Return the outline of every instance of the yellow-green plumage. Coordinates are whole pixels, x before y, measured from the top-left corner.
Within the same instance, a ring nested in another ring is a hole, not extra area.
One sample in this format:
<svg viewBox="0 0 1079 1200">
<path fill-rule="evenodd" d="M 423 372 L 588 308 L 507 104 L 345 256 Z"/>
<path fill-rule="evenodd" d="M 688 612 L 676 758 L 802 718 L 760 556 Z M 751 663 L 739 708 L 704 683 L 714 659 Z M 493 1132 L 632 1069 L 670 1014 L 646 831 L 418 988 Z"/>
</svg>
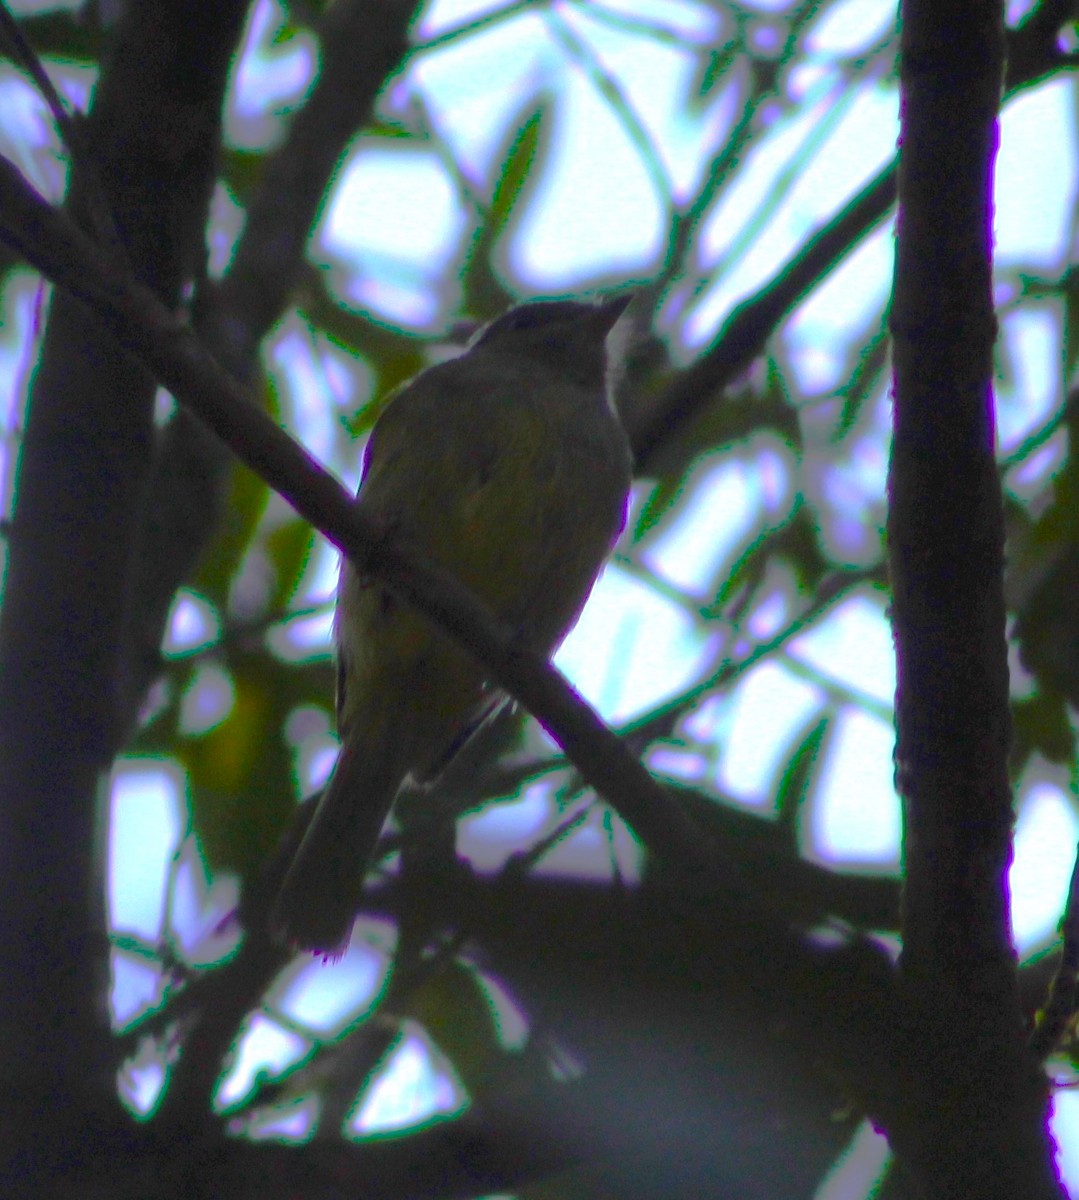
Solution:
<svg viewBox="0 0 1079 1200">
<path fill-rule="evenodd" d="M 532 647 L 549 655 L 572 627 L 624 522 L 631 463 L 626 438 L 606 394 L 604 338 L 625 306 L 620 299 L 600 306 L 554 301 L 521 306 L 486 327 L 463 356 L 428 369 L 404 386 L 388 405 L 369 441 L 357 505 L 389 531 L 463 581 Z M 407 776 L 421 781 L 440 771 L 452 746 L 501 699 L 476 663 L 375 582 L 361 579 L 343 563 L 335 625 L 339 661 L 338 722 L 343 747 L 337 767 L 290 867 L 274 907 L 274 926 L 291 943 L 333 955 L 348 941 L 359 885 L 394 797 Z"/>
</svg>

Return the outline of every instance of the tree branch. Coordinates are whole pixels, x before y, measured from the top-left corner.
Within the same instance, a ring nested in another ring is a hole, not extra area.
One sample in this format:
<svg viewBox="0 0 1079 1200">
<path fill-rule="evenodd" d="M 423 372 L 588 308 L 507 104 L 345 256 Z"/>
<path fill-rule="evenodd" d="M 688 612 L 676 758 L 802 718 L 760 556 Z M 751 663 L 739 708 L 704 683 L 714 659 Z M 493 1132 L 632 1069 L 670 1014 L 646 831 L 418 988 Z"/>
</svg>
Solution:
<svg viewBox="0 0 1079 1200">
<path fill-rule="evenodd" d="M 57 284 L 84 302 L 115 336 L 166 387 L 210 426 L 240 459 L 267 482 L 366 573 L 375 575 L 483 664 L 495 681 L 532 711 L 559 742 L 587 780 L 602 793 L 659 857 L 696 875 L 699 884 L 735 894 L 733 870 L 723 864 L 718 848 L 704 844 L 694 823 L 674 804 L 554 668 L 525 647 L 449 574 L 425 564 L 357 513 L 350 495 L 262 412 L 204 350 L 193 332 L 140 285 L 118 274 L 97 246 L 65 216 L 38 197 L 6 159 L 0 167 L 0 236 Z"/>
<path fill-rule="evenodd" d="M 284 143 L 267 156 L 232 263 L 221 284 L 202 287 L 193 321 L 211 351 L 238 380 L 250 380 L 262 340 L 291 300 L 304 265 L 307 241 L 328 184 L 350 138 L 368 121 L 385 78 L 407 52 L 407 30 L 418 0 L 395 0 L 375 6 L 368 0 L 340 0 L 325 10 L 317 27 L 322 63 L 312 91 L 290 124 Z M 148 483 L 146 529 L 136 565 L 127 705 L 129 725 L 147 687 L 159 669 L 163 629 L 176 588 L 189 579 L 218 523 L 231 459 L 224 447 L 188 410 L 181 408 L 169 423 L 158 446 Z"/>
<path fill-rule="evenodd" d="M 1010 933 L 1007 874 L 1012 852 L 1012 803 L 1007 760 L 1010 726 L 1003 586 L 1003 503 L 996 464 L 991 379 L 996 326 L 991 291 L 992 185 L 1004 51 L 1001 3 L 996 0 L 906 0 L 902 8 L 900 213 L 891 325 L 895 368 L 894 438 L 889 477 L 888 536 L 897 660 L 897 786 L 906 807 L 901 974 L 909 1063 L 901 1078 L 901 1119 L 887 1128 L 898 1157 L 927 1196 L 1060 1197 L 1047 1130 L 1047 1084 L 1026 1044 Z"/>
<path fill-rule="evenodd" d="M 84 308 L 62 295 L 55 296 L 41 357 L 34 378 L 23 442 L 0 627 L 0 870 L 5 928 L 0 960 L 0 1023 L 4 1080 L 34 1096 L 15 1109 L 44 1156 L 50 1139 L 67 1137 L 48 1112 L 51 1107 L 121 1116 L 115 1102 L 112 1043 L 102 1009 L 106 993 L 100 783 L 118 745 L 122 650 L 127 629 L 130 575 L 153 441 L 153 380 Z M 83 138 L 93 158 L 93 179 L 75 162 L 68 207 L 84 222 L 88 208 L 105 205 L 144 290 L 175 304 L 204 231 L 228 61 L 245 5 L 220 3 L 203 22 L 193 22 L 185 6 L 160 2 L 126 6 L 100 78 Z M 103 254 L 113 262 L 121 257 L 111 246 Z"/>
<path fill-rule="evenodd" d="M 642 413 L 634 415 L 627 423 L 640 474 L 649 474 L 664 443 L 716 401 L 717 396 L 751 366 L 783 319 L 890 210 L 896 196 L 897 159 L 890 164 L 783 265 L 766 285 L 732 312 L 713 347 L 681 374 Z M 1015 31 L 1007 31 L 1008 65 L 1006 84 L 1008 97 L 1055 71 L 1079 66 L 1079 55 L 1062 53 L 1056 39 L 1061 26 L 1076 9 L 1076 0 L 1044 0 Z"/>
</svg>

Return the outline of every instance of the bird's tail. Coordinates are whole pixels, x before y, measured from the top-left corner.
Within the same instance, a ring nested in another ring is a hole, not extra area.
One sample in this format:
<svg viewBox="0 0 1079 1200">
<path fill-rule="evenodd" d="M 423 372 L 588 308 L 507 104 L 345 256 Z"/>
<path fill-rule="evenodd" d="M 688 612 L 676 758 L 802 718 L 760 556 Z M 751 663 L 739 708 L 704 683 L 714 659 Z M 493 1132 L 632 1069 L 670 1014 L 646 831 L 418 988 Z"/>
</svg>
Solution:
<svg viewBox="0 0 1079 1200">
<path fill-rule="evenodd" d="M 270 922 L 274 934 L 288 944 L 336 958 L 345 951 L 359 902 L 362 882 L 393 801 L 408 771 L 409 754 L 391 729 L 385 737 L 370 739 L 346 738 L 331 778 L 286 873 L 273 906 Z"/>
</svg>

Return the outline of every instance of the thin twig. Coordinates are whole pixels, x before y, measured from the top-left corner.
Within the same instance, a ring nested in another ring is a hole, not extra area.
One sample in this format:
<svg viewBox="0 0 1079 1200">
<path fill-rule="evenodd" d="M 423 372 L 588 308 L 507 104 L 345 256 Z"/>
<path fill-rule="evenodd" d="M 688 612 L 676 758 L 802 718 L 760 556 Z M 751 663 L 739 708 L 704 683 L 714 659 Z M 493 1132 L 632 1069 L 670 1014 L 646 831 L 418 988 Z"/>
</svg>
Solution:
<svg viewBox="0 0 1079 1200">
<path fill-rule="evenodd" d="M 1062 937 L 1061 962 L 1051 985 L 1047 1002 L 1038 1019 L 1030 1039 L 1031 1049 L 1040 1062 L 1056 1049 L 1079 1006 L 1079 890 L 1079 849 L 1071 877 L 1064 915 L 1061 925 Z"/>
<path fill-rule="evenodd" d="M 101 179 L 88 144 L 78 121 L 72 118 L 37 53 L 27 40 L 6 3 L 0 0 L 0 43 L 5 45 L 11 61 L 25 70 L 40 93 L 51 113 L 59 135 L 68 152 L 72 164 L 82 177 L 87 197 L 87 208 L 93 231 L 105 245 L 126 263 L 126 256 Z"/>
</svg>

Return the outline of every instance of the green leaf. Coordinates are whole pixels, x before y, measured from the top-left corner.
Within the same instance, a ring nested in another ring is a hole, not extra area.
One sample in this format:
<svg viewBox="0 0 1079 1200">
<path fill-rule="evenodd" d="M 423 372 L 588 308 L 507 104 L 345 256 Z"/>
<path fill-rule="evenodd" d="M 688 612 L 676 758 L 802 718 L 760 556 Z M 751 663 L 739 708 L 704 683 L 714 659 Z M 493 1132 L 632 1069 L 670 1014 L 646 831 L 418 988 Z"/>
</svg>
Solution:
<svg viewBox="0 0 1079 1200">
<path fill-rule="evenodd" d="M 761 534 L 735 564 L 716 597 L 713 609 L 722 610 L 740 590 L 751 594 L 764 578 L 770 565 L 777 560 L 782 560 L 790 566 L 801 590 L 809 595 L 830 569 L 830 563 L 821 546 L 816 518 L 810 507 L 799 497 L 790 518 L 781 525 Z"/>
<path fill-rule="evenodd" d="M 290 763 L 273 710 L 272 699 L 250 679 L 236 679 L 234 705 L 228 717 L 203 736 L 180 743 L 191 780 L 193 826 L 207 861 L 213 869 L 231 869 L 245 876 L 262 862 L 285 828 L 287 815 L 295 808 L 290 785 Z"/>
<path fill-rule="evenodd" d="M 740 390 L 729 389 L 698 409 L 693 419 L 679 425 L 676 431 L 668 434 L 649 462 L 650 473 L 662 479 L 685 478 L 694 464 L 707 454 L 723 450 L 761 433 L 772 433 L 789 446 L 795 454 L 802 454 L 803 442 L 800 420 L 779 364 L 773 359 L 769 361 L 765 387 L 757 391 L 747 387 Z"/>
<path fill-rule="evenodd" d="M 204 595 L 222 611 L 226 611 L 230 586 L 237 569 L 253 540 L 269 499 L 269 489 L 261 478 L 238 463 L 232 468 L 228 487 L 229 491 L 221 521 L 202 558 L 192 586 Z"/>
<path fill-rule="evenodd" d="M 261 644 L 239 646 L 230 642 L 227 665 L 232 675 L 235 702 L 228 716 L 206 733 L 192 738 L 176 732 L 173 752 L 187 769 L 191 783 L 192 823 L 206 859 L 211 868 L 233 870 L 248 878 L 272 852 L 295 814 L 297 803 L 293 751 L 282 732 L 296 706 L 320 705 L 330 710 L 333 684 L 329 661 L 286 664 L 266 653 Z"/>
<path fill-rule="evenodd" d="M 698 105 L 709 98 L 715 90 L 725 79 L 730 69 L 744 49 L 741 39 L 731 39 L 724 45 L 711 51 L 703 58 L 698 57 L 697 61 L 700 65 L 699 78 L 695 81 L 691 79 L 688 93 L 696 98 Z"/>
<path fill-rule="evenodd" d="M 1072 266 L 1066 273 L 1063 286 L 1064 304 L 1063 355 L 1063 379 L 1069 380 L 1073 379 L 1079 358 L 1079 267 Z"/>
<path fill-rule="evenodd" d="M 1069 540 L 1055 547 L 1055 556 L 1040 570 L 1030 571 L 1021 583 L 1030 587 L 1029 593 L 1019 602 L 1014 634 L 1022 664 L 1037 678 L 1043 689 L 1063 695 L 1070 703 L 1079 709 L 1079 613 L 1075 600 L 1079 592 L 1079 547 Z"/>
<path fill-rule="evenodd" d="M 475 971 L 456 960 L 447 963 L 410 994 L 405 1011 L 420 1021 L 450 1060 L 472 1098 L 480 1096 L 488 1089 L 506 1055 L 499 1041 L 491 1004 Z"/>
<path fill-rule="evenodd" d="M 545 106 L 540 106 L 522 124 L 504 160 L 502 172 L 495 187 L 489 212 L 489 226 L 498 232 L 504 229 L 531 173 L 539 146 L 542 121 L 545 114 Z"/>
<path fill-rule="evenodd" d="M 107 23 L 97 20 L 86 20 L 80 11 L 74 12 L 19 13 L 19 26 L 28 41 L 42 58 L 54 58 L 70 62 L 98 64 L 109 30 Z"/>
<path fill-rule="evenodd" d="M 865 404 L 878 390 L 881 378 L 889 362 L 890 338 L 885 317 L 882 317 L 879 328 L 865 347 L 847 385 L 840 392 L 843 402 L 835 433 L 837 441 L 847 434 L 854 425 Z"/>
<path fill-rule="evenodd" d="M 818 721 L 801 741 L 788 761 L 776 794 L 776 809 L 781 825 L 789 830 L 793 839 L 796 832 L 799 814 L 806 797 L 829 725 L 829 719 L 826 715 Z"/>
<path fill-rule="evenodd" d="M 251 198 L 260 179 L 266 159 L 265 153 L 233 148 L 226 148 L 221 153 L 221 175 L 233 197 L 239 204 L 246 207 Z"/>
<path fill-rule="evenodd" d="M 547 106 L 543 104 L 534 110 L 517 125 L 517 130 L 502 161 L 502 167 L 494 186 L 490 205 L 467 253 L 462 278 L 463 298 L 466 311 L 479 315 L 492 314 L 506 308 L 513 298 L 493 272 L 491 261 L 496 244 L 504 232 L 519 203 L 538 160 Z"/>
<path fill-rule="evenodd" d="M 270 532 L 265 539 L 266 549 L 274 566 L 276 581 L 270 605 L 271 612 L 285 611 L 301 581 L 310 558 L 314 541 L 313 529 L 302 519 L 296 518 L 286 522 Z"/>
<path fill-rule="evenodd" d="M 686 484 L 685 473 L 666 475 L 660 478 L 649 495 L 640 508 L 633 531 L 633 540 L 635 544 L 653 529 L 657 527 L 668 513 L 673 510 L 677 501 L 684 496 Z"/>
<path fill-rule="evenodd" d="M 354 358 L 361 358 L 377 377 L 372 398 L 360 408 L 348 427 L 355 436 L 370 429 L 393 390 L 428 365 L 423 340 L 394 326 L 376 322 L 366 315 L 345 309 L 325 288 L 321 277 L 308 277 L 302 309 L 303 315 L 336 346 Z"/>
<path fill-rule="evenodd" d="M 1010 767 L 1013 778 L 1017 778 L 1033 754 L 1038 753 L 1051 762 L 1072 763 L 1075 747 L 1075 734 L 1070 721 L 1065 700 L 1059 692 L 1044 688 L 1033 696 L 1012 701 L 1013 734 Z"/>
</svg>

